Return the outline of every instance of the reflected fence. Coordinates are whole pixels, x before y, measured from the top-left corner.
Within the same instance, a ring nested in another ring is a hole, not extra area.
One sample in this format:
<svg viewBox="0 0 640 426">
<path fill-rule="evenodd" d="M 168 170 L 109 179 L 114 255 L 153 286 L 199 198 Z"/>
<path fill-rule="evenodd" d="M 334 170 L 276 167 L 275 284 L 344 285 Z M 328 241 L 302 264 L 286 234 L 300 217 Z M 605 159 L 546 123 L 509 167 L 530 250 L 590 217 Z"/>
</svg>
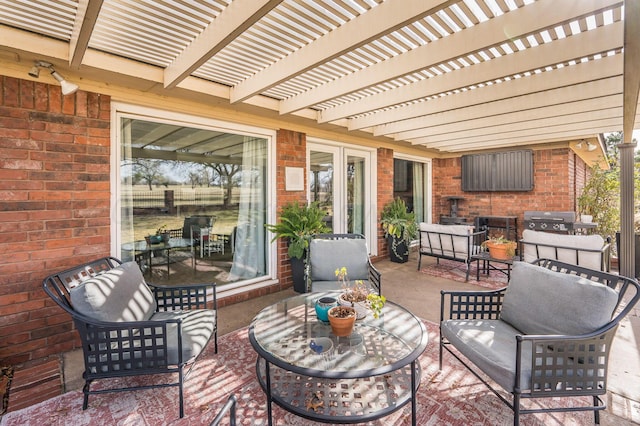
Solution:
<svg viewBox="0 0 640 426">
<path fill-rule="evenodd" d="M 218 187 L 199 188 L 179 187 L 164 189 L 159 189 L 135 188 L 122 188 L 122 204 L 124 208 L 160 210 L 166 212 L 173 212 L 177 209 L 189 209 L 189 207 L 216 206 L 221 206 L 225 205 L 226 190 Z M 240 188 L 233 188 L 231 192 L 231 198 L 226 205 L 238 204 L 240 201 Z"/>
</svg>

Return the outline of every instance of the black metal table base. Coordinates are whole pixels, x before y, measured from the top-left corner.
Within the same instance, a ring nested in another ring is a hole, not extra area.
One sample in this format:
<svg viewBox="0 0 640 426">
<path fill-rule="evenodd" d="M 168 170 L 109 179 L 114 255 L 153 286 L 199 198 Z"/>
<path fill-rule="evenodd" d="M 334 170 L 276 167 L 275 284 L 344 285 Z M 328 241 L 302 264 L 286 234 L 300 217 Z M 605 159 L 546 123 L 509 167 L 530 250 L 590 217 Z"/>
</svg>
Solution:
<svg viewBox="0 0 640 426">
<path fill-rule="evenodd" d="M 257 376 L 260 384 L 267 396 L 269 425 L 272 425 L 272 416 L 271 401 L 286 410 L 307 419 L 326 423 L 345 424 L 366 422 L 387 416 L 411 402 L 412 406 L 412 424 L 416 426 L 416 393 L 420 383 L 421 369 L 417 361 L 392 372 L 378 376 L 352 379 L 331 379 L 311 377 L 291 372 L 268 363 L 259 356 L 256 365 Z"/>
</svg>

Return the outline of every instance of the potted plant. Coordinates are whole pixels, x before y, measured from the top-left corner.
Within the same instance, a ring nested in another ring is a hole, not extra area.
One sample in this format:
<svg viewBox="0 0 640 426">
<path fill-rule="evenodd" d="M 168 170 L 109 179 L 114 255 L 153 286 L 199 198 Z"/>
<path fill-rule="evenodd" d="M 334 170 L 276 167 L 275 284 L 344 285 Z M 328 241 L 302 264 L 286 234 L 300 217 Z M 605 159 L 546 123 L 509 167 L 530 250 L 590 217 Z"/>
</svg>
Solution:
<svg viewBox="0 0 640 426">
<path fill-rule="evenodd" d="M 383 209 L 381 216 L 381 223 L 387 239 L 391 262 L 403 263 L 408 261 L 409 247 L 412 240 L 417 236 L 418 226 L 413 212 L 409 212 L 405 202 L 400 198 L 396 198 L 395 200 L 387 204 Z"/>
<path fill-rule="evenodd" d="M 503 236 L 501 235 L 496 237 L 492 237 L 485 241 L 481 244 L 483 248 L 487 248 L 489 250 L 489 254 L 491 258 L 496 259 L 507 260 L 513 258 L 515 255 L 515 251 L 517 244 L 515 241 L 508 240 Z"/>
<path fill-rule="evenodd" d="M 279 216 L 279 222 L 276 224 L 265 224 L 266 228 L 274 234 L 272 242 L 279 238 L 286 239 L 288 244 L 288 253 L 291 263 L 294 287 L 295 292 L 303 293 L 307 291 L 306 284 L 304 280 L 304 269 L 306 253 L 311 237 L 315 234 L 331 231 L 323 221 L 325 214 L 319 207 L 317 203 L 306 204 L 302 205 L 297 202 L 293 203 L 289 203 L 282 207 Z"/>
<path fill-rule="evenodd" d="M 338 296 L 338 303 L 343 306 L 349 306 L 354 308 L 356 312 L 356 319 L 360 319 L 365 318 L 370 309 L 373 313 L 374 318 L 379 318 L 382 309 L 386 301 L 385 297 L 371 292 L 363 280 L 356 280 L 352 283 L 347 279 L 347 267 L 336 268 L 335 274 L 342 283 L 343 292 Z"/>
<path fill-rule="evenodd" d="M 170 240 L 170 234 L 168 230 L 167 229 L 167 225 L 165 224 L 157 228 L 156 235 L 160 237 L 162 241 L 166 243 Z"/>
<path fill-rule="evenodd" d="M 329 322 L 334 335 L 340 337 L 345 337 L 351 335 L 356 321 L 356 312 L 353 307 L 340 305 L 332 308 L 328 311 Z"/>
<path fill-rule="evenodd" d="M 367 298 L 369 294 L 369 290 L 363 280 L 355 280 L 352 284 L 347 277 L 347 267 L 342 267 L 335 270 L 335 274 L 338 280 L 342 282 L 342 292 L 338 298 L 338 304 L 345 306 L 350 306 L 354 308 L 356 312 L 357 320 L 366 317 L 368 309 Z"/>
</svg>

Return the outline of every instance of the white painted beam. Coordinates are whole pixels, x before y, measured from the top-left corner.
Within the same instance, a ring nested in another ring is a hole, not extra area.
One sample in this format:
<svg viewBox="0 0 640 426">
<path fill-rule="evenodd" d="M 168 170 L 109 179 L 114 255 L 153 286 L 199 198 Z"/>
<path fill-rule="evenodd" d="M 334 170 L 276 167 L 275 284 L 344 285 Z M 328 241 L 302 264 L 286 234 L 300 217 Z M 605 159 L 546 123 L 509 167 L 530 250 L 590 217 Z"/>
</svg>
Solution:
<svg viewBox="0 0 640 426">
<path fill-rule="evenodd" d="M 545 28 L 551 27 L 563 22 L 574 20 L 577 15 L 590 13 L 620 1 L 610 0 L 601 3 L 578 1 L 541 0 L 492 19 L 491 21 L 477 25 L 438 40 L 416 48 L 405 53 L 317 87 L 285 100 L 281 101 L 280 113 L 285 114 L 351 93 L 461 57 L 468 53 L 485 49 L 489 46 L 499 45 L 505 42 L 505 33 L 509 34 L 509 39 L 517 39 Z M 530 18 L 536 15 L 536 19 Z"/>
<path fill-rule="evenodd" d="M 172 64 L 165 69 L 164 84 L 165 88 L 171 88 L 175 86 L 241 34 L 283 1 L 281 0 L 234 0 L 207 27 L 175 60 Z"/>
<path fill-rule="evenodd" d="M 605 110 L 615 108 L 619 109 L 622 104 L 622 94 L 608 96 L 564 103 L 560 105 L 552 105 L 531 109 L 509 112 L 500 115 L 482 116 L 484 117 L 453 121 L 455 112 L 442 113 L 427 117 L 436 122 L 438 117 L 446 117 L 448 123 L 408 131 L 394 134 L 395 140 L 407 140 L 430 136 L 435 137 L 439 135 L 450 135 L 459 132 L 475 130 L 479 131 L 486 128 L 493 128 L 499 125 L 520 125 L 538 120 L 557 117 L 568 120 L 572 114 L 584 113 Z M 482 110 L 478 109 L 477 113 L 482 113 Z"/>
<path fill-rule="evenodd" d="M 436 95 L 505 77 L 557 64 L 622 47 L 623 39 L 623 24 L 619 22 L 570 37 L 497 58 L 397 88 L 391 91 L 374 94 L 365 98 L 325 109 L 318 114 L 320 123 L 370 112 Z"/>
<path fill-rule="evenodd" d="M 79 0 L 78 5 L 77 12 L 69 44 L 69 64 L 71 68 L 77 69 L 81 64 L 86 51 L 101 8 L 104 0 Z"/>
<path fill-rule="evenodd" d="M 419 127 L 425 116 L 442 112 L 461 109 L 476 105 L 480 106 L 501 100 L 516 99 L 521 96 L 543 92 L 565 87 L 608 79 L 615 76 L 622 76 L 623 55 L 615 55 L 591 62 L 578 64 L 570 67 L 566 67 L 549 72 L 537 74 L 447 96 L 408 106 L 387 111 L 383 114 L 377 114 L 349 120 L 349 129 L 352 130 L 376 126 L 375 134 L 379 135 L 395 133 Z M 572 93 L 572 90 L 557 92 L 558 103 L 567 96 L 574 101 L 595 96 L 588 92 Z M 551 99 L 540 98 L 538 106 L 543 106 L 551 103 Z M 513 109 L 502 112 L 508 112 L 520 109 L 515 101 L 511 106 Z M 620 78 L 617 89 L 617 93 L 622 93 L 622 79 Z M 610 90 L 604 94 L 611 94 Z"/>
<path fill-rule="evenodd" d="M 286 80 L 302 74 L 318 65 L 332 60 L 341 55 L 419 19 L 456 2 L 451 0 L 388 0 L 371 9 L 361 16 L 341 26 L 302 48 L 290 54 L 278 62 L 240 83 L 231 90 L 231 103 L 239 102 L 264 91 Z"/>
</svg>

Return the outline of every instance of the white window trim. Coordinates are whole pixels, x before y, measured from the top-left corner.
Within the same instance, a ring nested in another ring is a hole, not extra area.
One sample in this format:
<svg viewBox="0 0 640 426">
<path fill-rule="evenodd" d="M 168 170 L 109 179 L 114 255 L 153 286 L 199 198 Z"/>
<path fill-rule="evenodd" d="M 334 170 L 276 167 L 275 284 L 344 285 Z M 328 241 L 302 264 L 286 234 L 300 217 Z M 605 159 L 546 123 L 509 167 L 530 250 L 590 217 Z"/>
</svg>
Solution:
<svg viewBox="0 0 640 426">
<path fill-rule="evenodd" d="M 227 132 L 259 137 L 267 139 L 267 146 L 268 158 L 267 163 L 268 182 L 275 182 L 276 160 L 276 134 L 275 130 L 228 122 L 210 118 L 132 104 L 120 102 L 111 102 L 111 181 L 111 207 L 110 211 L 111 229 L 111 253 L 115 256 L 119 256 L 121 244 L 121 221 L 120 184 L 121 180 L 120 171 L 121 150 L 120 139 L 120 118 L 128 117 L 210 130 Z M 256 279 L 226 284 L 218 295 L 219 297 L 226 293 L 234 294 L 254 288 L 257 280 L 265 285 L 272 285 L 277 279 L 277 245 L 269 243 L 267 249 L 267 274 L 263 277 Z M 276 218 L 275 203 L 275 184 L 268 184 L 266 198 L 267 212 L 266 223 L 274 223 Z"/>
</svg>

